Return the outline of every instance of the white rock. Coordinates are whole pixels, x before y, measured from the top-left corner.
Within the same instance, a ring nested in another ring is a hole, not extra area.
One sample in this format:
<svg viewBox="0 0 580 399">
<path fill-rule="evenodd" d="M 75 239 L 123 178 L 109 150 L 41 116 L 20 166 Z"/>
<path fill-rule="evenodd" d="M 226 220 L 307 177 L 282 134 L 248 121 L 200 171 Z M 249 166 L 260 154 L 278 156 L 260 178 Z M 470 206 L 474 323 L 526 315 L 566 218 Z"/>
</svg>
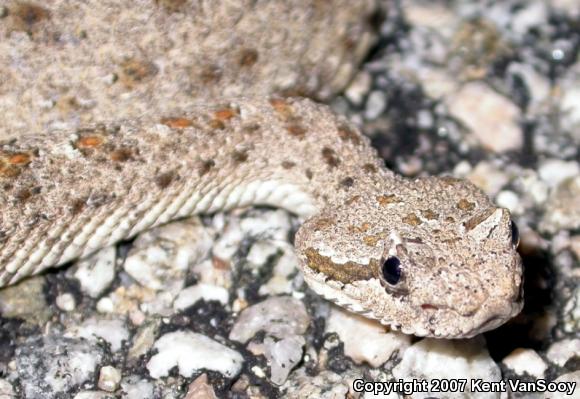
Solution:
<svg viewBox="0 0 580 399">
<path fill-rule="evenodd" d="M 214 255 L 212 259 L 208 259 L 195 265 L 192 270 L 197 277 L 200 284 L 206 284 L 219 287 L 230 288 L 232 285 L 232 270 L 230 264 L 230 262 L 217 257 Z"/>
<path fill-rule="evenodd" d="M 409 1 L 401 4 L 405 16 L 408 22 L 413 26 L 417 26 L 423 28 L 429 28 L 437 30 L 446 29 L 448 30 L 448 34 L 451 34 L 453 26 L 457 25 L 458 15 L 454 13 L 450 7 L 446 7 L 443 3 L 433 2 L 423 2 Z"/>
<path fill-rule="evenodd" d="M 499 368 L 491 358 L 484 344 L 483 338 L 478 337 L 473 339 L 457 341 L 450 340 L 424 339 L 410 347 L 404 352 L 402 361 L 392 370 L 393 376 L 397 379 L 408 381 L 415 379 L 423 380 L 461 378 L 469 380 L 474 379 L 481 379 L 487 382 L 496 382 L 501 380 L 501 372 Z M 469 384 L 467 384 L 467 392 L 447 393 L 445 399 L 463 398 L 468 399 L 498 398 L 497 393 L 479 392 L 475 393 L 469 392 Z M 430 396 L 438 396 L 438 393 L 428 393 L 414 394 L 414 398 L 426 398 Z"/>
<path fill-rule="evenodd" d="M 501 361 L 505 366 L 513 370 L 516 374 L 521 375 L 525 373 L 538 379 L 544 378 L 545 372 L 548 366 L 538 354 L 534 350 L 518 348 L 513 351 Z"/>
<path fill-rule="evenodd" d="M 12 386 L 8 381 L 4 379 L 0 379 L 0 399 L 11 399 L 16 398 L 16 396 L 14 390 Z"/>
<path fill-rule="evenodd" d="M 500 206 L 508 209 L 512 213 L 517 215 L 521 215 L 524 211 L 524 209 L 517 194 L 512 191 L 508 190 L 504 190 L 499 192 L 496 198 L 496 203 Z"/>
<path fill-rule="evenodd" d="M 518 123 L 521 118 L 521 110 L 507 98 L 497 93 L 484 83 L 478 82 L 466 83 L 457 93 L 448 96 L 446 101 L 451 115 L 460 120 L 474 134 L 484 147 L 496 152 L 520 149 L 523 143 L 523 132 Z"/>
<path fill-rule="evenodd" d="M 154 384 L 150 381 L 141 378 L 140 376 L 134 375 L 129 377 L 122 380 L 121 385 L 122 390 L 123 394 L 123 399 L 154 399 Z"/>
<path fill-rule="evenodd" d="M 580 371 L 574 371 L 560 376 L 554 380 L 555 383 L 560 384 L 565 384 L 568 390 L 565 392 L 546 392 L 543 397 L 545 399 L 576 399 L 580 398 Z"/>
<path fill-rule="evenodd" d="M 520 183 L 523 190 L 526 193 L 532 198 L 533 202 L 537 205 L 543 204 L 547 200 L 549 193 L 549 187 L 544 181 L 540 179 L 538 174 L 534 171 L 527 169 L 522 170 L 518 179 L 518 183 Z"/>
<path fill-rule="evenodd" d="M 292 226 L 289 214 L 286 211 L 279 209 L 261 212 L 247 216 L 241 219 L 240 226 L 244 236 L 259 238 L 268 238 L 279 241 L 286 241 Z"/>
<path fill-rule="evenodd" d="M 268 298 L 264 301 L 246 308 L 240 315 L 231 330 L 229 338 L 236 341 L 244 343 L 254 336 L 258 331 L 263 331 L 267 334 L 277 338 L 283 338 L 292 335 L 303 334 L 306 330 L 310 321 L 310 318 L 302 302 L 296 299 L 286 296 Z"/>
<path fill-rule="evenodd" d="M 225 305 L 229 300 L 229 293 L 225 288 L 208 284 L 200 283 L 193 286 L 188 287 L 180 291 L 173 304 L 174 310 L 183 310 L 193 305 L 199 300 L 212 301 L 217 301 Z"/>
<path fill-rule="evenodd" d="M 563 339 L 552 344 L 549 348 L 546 355 L 549 360 L 554 363 L 563 368 L 568 360 L 574 357 L 580 357 L 580 339 Z"/>
<path fill-rule="evenodd" d="M 560 92 L 560 107 L 562 114 L 560 118 L 560 121 L 565 129 L 570 130 L 574 133 L 580 123 L 580 64 L 576 63 L 574 67 L 570 68 L 558 84 L 558 88 Z"/>
<path fill-rule="evenodd" d="M 389 332 L 385 330 L 385 327 L 376 322 L 334 306 L 326 323 L 326 332 L 336 332 L 341 340 L 344 344 L 344 353 L 359 364 L 365 362 L 376 368 L 380 367 L 384 363 L 397 351 L 402 354 L 410 344 L 410 336 L 395 332 Z"/>
<path fill-rule="evenodd" d="M 116 249 L 115 245 L 102 249 L 85 259 L 78 261 L 75 267 L 74 277 L 78 280 L 82 291 L 94 298 L 99 297 L 111 284 L 115 276 Z"/>
<path fill-rule="evenodd" d="M 210 233 L 195 217 L 184 221 L 174 222 L 145 232 L 138 236 L 125 261 L 124 268 L 127 273 L 142 285 L 151 289 L 169 292 L 176 292 L 183 287 L 186 272 L 189 266 L 199 262 L 206 257 L 213 243 Z"/>
<path fill-rule="evenodd" d="M 564 306 L 563 313 L 563 320 L 564 324 L 563 327 L 564 331 L 571 333 L 573 332 L 575 333 L 580 330 L 580 286 L 576 286 L 573 293 Z"/>
<path fill-rule="evenodd" d="M 580 174 L 580 167 L 577 162 L 571 161 L 565 161 L 557 159 L 548 159 L 541 163 L 538 169 L 538 173 L 541 179 L 551 188 L 555 187 L 568 178 L 576 176 Z"/>
<path fill-rule="evenodd" d="M 93 342 L 97 341 L 100 338 L 109 343 L 112 351 L 115 352 L 121 349 L 122 342 L 128 340 L 129 336 L 129 332 L 126 327 L 124 320 L 118 319 L 103 319 L 91 318 L 86 320 L 78 326 L 74 326 L 68 329 L 64 336 L 76 338 L 81 337 Z"/>
<path fill-rule="evenodd" d="M 545 207 L 546 210 L 540 223 L 540 230 L 552 233 L 565 229 L 573 230 L 580 227 L 580 174 L 578 176 L 564 180 L 553 190 L 549 197 Z"/>
<path fill-rule="evenodd" d="M 110 366 L 105 366 L 100 369 L 98 384 L 98 388 L 108 392 L 112 392 L 116 391 L 119 386 L 120 381 L 122 376 L 120 371 L 114 367 Z"/>
<path fill-rule="evenodd" d="M 241 314 L 230 332 L 230 339 L 240 342 L 246 342 L 261 330 L 266 333 L 263 344 L 252 342 L 250 350 L 256 353 L 262 354 L 268 359 L 271 370 L 271 381 L 279 385 L 284 382 L 293 368 L 301 361 L 305 340 L 302 335 L 306 332 L 310 319 L 302 302 L 291 297 L 284 296 L 280 297 L 273 297 L 245 309 Z"/>
<path fill-rule="evenodd" d="M 523 8 L 515 12 L 512 18 L 511 25 L 514 33 L 518 36 L 524 35 L 532 26 L 539 26 L 547 22 L 548 11 L 545 3 L 541 1 L 529 1 L 525 3 Z"/>
<path fill-rule="evenodd" d="M 365 112 L 365 116 L 368 120 L 372 120 L 377 118 L 385 109 L 386 105 L 386 98 L 385 93 L 378 90 L 375 90 L 370 93 L 367 100 Z"/>
<path fill-rule="evenodd" d="M 277 242 L 275 245 L 279 248 L 277 249 L 283 251 L 282 255 L 276 260 L 271 279 L 259 288 L 259 294 L 266 296 L 270 295 L 287 294 L 293 293 L 292 280 L 290 276 L 297 272 L 299 261 L 293 246 L 286 242 Z"/>
<path fill-rule="evenodd" d="M 577 0 L 550 0 L 548 3 L 550 7 L 562 13 L 566 14 L 571 17 L 576 17 L 580 16 L 580 7 Z"/>
<path fill-rule="evenodd" d="M 365 95 L 369 92 L 372 82 L 372 78 L 370 74 L 365 71 L 361 71 L 356 75 L 351 83 L 345 91 L 345 95 L 350 101 L 356 105 L 361 105 Z"/>
<path fill-rule="evenodd" d="M 109 393 L 100 391 L 80 391 L 75 395 L 73 399 L 111 399 L 111 395 Z"/>
<path fill-rule="evenodd" d="M 62 294 L 57 296 L 55 300 L 56 304 L 58 308 L 64 311 L 69 312 L 75 309 L 76 305 L 76 303 L 75 299 L 73 295 L 69 293 L 64 293 Z"/>
<path fill-rule="evenodd" d="M 509 178 L 505 171 L 498 166 L 490 162 L 482 161 L 476 165 L 474 169 L 468 173 L 465 177 L 478 187 L 482 189 L 488 196 L 494 197 L 508 182 Z"/>
<path fill-rule="evenodd" d="M 115 305 L 113 300 L 109 297 L 102 297 L 97 303 L 96 308 L 99 313 L 113 313 L 115 309 Z"/>
<path fill-rule="evenodd" d="M 177 366 L 181 375 L 189 378 L 196 370 L 204 369 L 216 371 L 229 378 L 236 376 L 240 371 L 244 360 L 241 354 L 203 335 L 188 331 L 176 331 L 164 335 L 155 342 L 154 347 L 159 352 L 152 357 L 146 365 L 152 378 L 156 379 L 167 376 L 171 368 Z"/>
</svg>

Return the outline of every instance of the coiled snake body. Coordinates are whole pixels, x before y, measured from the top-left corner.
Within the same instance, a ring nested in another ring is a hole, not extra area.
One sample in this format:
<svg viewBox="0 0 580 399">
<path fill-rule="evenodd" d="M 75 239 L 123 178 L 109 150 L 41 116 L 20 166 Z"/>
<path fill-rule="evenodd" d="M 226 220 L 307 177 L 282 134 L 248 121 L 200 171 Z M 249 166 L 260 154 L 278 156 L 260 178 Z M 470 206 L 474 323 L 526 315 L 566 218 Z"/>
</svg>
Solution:
<svg viewBox="0 0 580 399">
<path fill-rule="evenodd" d="M 60 265 L 174 219 L 256 204 L 279 206 L 307 218 L 296 236 L 296 246 L 305 280 L 316 292 L 347 308 L 406 332 L 423 336 L 466 337 L 494 328 L 520 311 L 522 304 L 521 260 L 516 252 L 509 211 L 495 207 L 481 191 L 468 182 L 447 178 L 404 179 L 387 170 L 366 139 L 355 127 L 323 106 L 307 100 L 270 98 L 262 100 L 242 99 L 195 107 L 182 114 L 135 120 L 22 137 L 0 144 L 0 270 L 0 284 L 7 285 L 55 265 Z"/>
</svg>

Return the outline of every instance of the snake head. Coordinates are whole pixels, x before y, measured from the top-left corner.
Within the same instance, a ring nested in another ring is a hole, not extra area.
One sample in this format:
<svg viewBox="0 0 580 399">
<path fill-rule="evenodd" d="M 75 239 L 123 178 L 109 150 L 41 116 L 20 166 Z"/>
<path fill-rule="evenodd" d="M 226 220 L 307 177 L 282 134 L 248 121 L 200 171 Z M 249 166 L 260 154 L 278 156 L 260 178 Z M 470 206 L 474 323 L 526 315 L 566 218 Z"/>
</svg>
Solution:
<svg viewBox="0 0 580 399">
<path fill-rule="evenodd" d="M 297 233 L 296 244 L 306 282 L 318 293 L 341 306 L 408 334 L 446 338 L 460 338 L 469 337 L 497 327 L 519 313 L 523 305 L 522 278 L 522 263 L 517 251 L 517 229 L 511 220 L 508 210 L 496 207 L 483 192 L 469 182 L 448 178 L 430 178 L 411 181 L 404 179 L 396 183 L 328 206 L 322 212 L 306 221 Z"/>
</svg>

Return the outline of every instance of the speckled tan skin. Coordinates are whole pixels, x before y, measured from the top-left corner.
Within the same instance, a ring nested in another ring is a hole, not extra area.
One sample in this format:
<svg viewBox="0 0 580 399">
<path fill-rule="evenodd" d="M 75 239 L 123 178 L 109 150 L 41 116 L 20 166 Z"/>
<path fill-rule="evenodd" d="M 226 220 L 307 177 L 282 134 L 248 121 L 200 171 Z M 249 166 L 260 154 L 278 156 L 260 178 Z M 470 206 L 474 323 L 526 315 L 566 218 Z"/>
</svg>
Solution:
<svg viewBox="0 0 580 399">
<path fill-rule="evenodd" d="M 17 137 L 28 132 L 78 127 L 84 124 L 103 120 L 139 117 L 148 113 L 162 114 L 177 107 L 188 107 L 201 98 L 290 94 L 325 100 L 345 86 L 374 42 L 379 0 L 237 0 L 233 1 L 195 0 L 1 0 L 0 5 L 0 138 Z"/>
<path fill-rule="evenodd" d="M 308 218 L 297 234 L 296 245 L 305 279 L 315 291 L 345 307 L 412 334 L 442 337 L 467 337 L 496 327 L 520 311 L 522 304 L 521 261 L 512 242 L 509 211 L 495 207 L 481 191 L 468 182 L 448 178 L 404 179 L 385 169 L 366 138 L 346 120 L 331 113 L 327 107 L 304 100 L 293 99 L 241 100 L 199 106 L 183 114 L 171 114 L 159 119 L 150 117 L 111 124 L 23 137 L 0 145 L 0 245 L 0 283 L 6 285 L 55 265 L 59 265 L 176 218 L 255 204 L 280 206 Z M 381 272 L 381 264 L 392 255 L 401 260 L 402 277 L 396 285 L 388 284 Z"/>
</svg>

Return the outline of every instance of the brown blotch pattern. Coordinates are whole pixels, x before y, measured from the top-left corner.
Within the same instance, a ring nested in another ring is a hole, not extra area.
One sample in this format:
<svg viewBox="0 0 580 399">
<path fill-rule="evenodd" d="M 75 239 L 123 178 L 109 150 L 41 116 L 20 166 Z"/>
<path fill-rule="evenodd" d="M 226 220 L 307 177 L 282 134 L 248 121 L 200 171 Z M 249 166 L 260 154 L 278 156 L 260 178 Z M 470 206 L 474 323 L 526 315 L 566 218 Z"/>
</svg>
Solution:
<svg viewBox="0 0 580 399">
<path fill-rule="evenodd" d="M 217 130 L 224 130 L 226 126 L 224 122 L 218 119 L 211 119 L 208 124 L 210 128 Z"/>
<path fill-rule="evenodd" d="M 322 156 L 324 160 L 324 161 L 329 167 L 333 168 L 337 167 L 340 163 L 340 161 L 336 154 L 336 152 L 332 149 L 328 147 L 324 147 L 322 150 Z"/>
<path fill-rule="evenodd" d="M 184 8 L 183 7 L 187 0 L 155 0 L 155 3 L 159 6 L 164 7 L 167 11 L 171 12 L 175 12 L 179 11 Z"/>
<path fill-rule="evenodd" d="M 174 172 L 170 171 L 165 173 L 160 174 L 155 177 L 155 182 L 158 187 L 162 189 L 166 188 L 175 180 L 177 176 Z"/>
<path fill-rule="evenodd" d="M 376 197 L 377 200 L 380 206 L 385 206 L 389 204 L 402 202 L 401 201 L 401 200 L 394 195 L 381 195 Z"/>
<path fill-rule="evenodd" d="M 299 139 L 303 139 L 305 137 L 306 133 L 306 129 L 301 125 L 297 123 L 293 123 L 286 126 L 286 129 L 290 135 Z"/>
<path fill-rule="evenodd" d="M 293 115 L 293 110 L 290 104 L 286 100 L 279 98 L 273 98 L 269 100 L 269 101 L 279 117 L 283 120 L 289 120 Z"/>
<path fill-rule="evenodd" d="M 363 165 L 363 170 L 367 173 L 377 173 L 378 169 L 377 169 L 376 165 L 369 163 Z"/>
<path fill-rule="evenodd" d="M 289 170 L 287 169 L 292 169 L 296 164 L 294 162 L 290 161 L 283 161 L 281 164 L 283 168 Z"/>
<path fill-rule="evenodd" d="M 461 184 L 463 184 L 462 183 L 461 179 L 449 176 L 444 176 L 440 178 L 440 181 L 446 185 L 447 186 L 455 186 Z"/>
<path fill-rule="evenodd" d="M 232 158 L 234 161 L 234 162 L 239 164 L 240 163 L 246 162 L 248 159 L 248 152 L 245 150 L 239 151 L 237 150 L 232 152 Z"/>
<path fill-rule="evenodd" d="M 19 176 L 23 169 L 27 167 L 32 161 L 33 156 L 33 152 L 32 151 L 28 152 L 0 152 L 0 177 L 13 178 Z"/>
<path fill-rule="evenodd" d="M 165 117 L 167 118 L 163 118 L 159 121 L 163 124 L 173 129 L 181 129 L 193 126 L 193 122 L 191 119 L 180 117 Z"/>
<path fill-rule="evenodd" d="M 351 177 L 347 177 L 342 180 L 341 180 L 340 184 L 342 187 L 349 188 L 353 186 L 354 184 L 354 179 Z"/>
<path fill-rule="evenodd" d="M 381 238 L 382 237 L 374 235 L 371 235 L 363 237 L 363 241 L 365 244 L 366 245 L 372 247 L 376 246 L 376 245 Z"/>
<path fill-rule="evenodd" d="M 198 168 L 199 174 L 200 177 L 206 174 L 214 167 L 215 167 L 215 161 L 211 160 L 206 160 L 201 162 Z"/>
<path fill-rule="evenodd" d="M 239 65 L 242 67 L 250 67 L 252 66 L 258 61 L 259 55 L 258 51 L 254 49 L 245 49 L 240 52 L 239 59 Z"/>
<path fill-rule="evenodd" d="M 159 70 L 155 64 L 149 61 L 133 58 L 121 63 L 120 80 L 124 85 L 130 88 L 150 79 L 157 74 Z"/>
<path fill-rule="evenodd" d="M 18 2 L 11 11 L 14 19 L 13 22 L 13 30 L 25 32 L 29 34 L 33 34 L 35 29 L 39 22 L 46 20 L 50 17 L 50 12 L 46 9 L 36 4 L 28 2 Z"/>
<path fill-rule="evenodd" d="M 214 114 L 214 119 L 224 122 L 229 120 L 235 117 L 239 114 L 239 111 L 236 109 L 228 107 L 229 108 L 225 108 L 215 111 Z"/>
<path fill-rule="evenodd" d="M 213 65 L 207 65 L 202 67 L 199 73 L 199 79 L 193 78 L 196 80 L 198 80 L 207 85 L 217 83 L 221 78 L 223 73 L 219 66 Z"/>
<path fill-rule="evenodd" d="M 323 230 L 333 225 L 335 222 L 333 219 L 329 218 L 319 218 L 314 221 L 312 226 L 314 231 L 318 231 Z"/>
<path fill-rule="evenodd" d="M 371 226 L 370 227 L 370 223 L 366 222 L 364 222 L 359 226 L 353 225 L 349 225 L 348 228 L 349 233 L 353 234 L 356 233 L 363 233 L 369 230 Z"/>
<path fill-rule="evenodd" d="M 115 162 L 125 162 L 132 159 L 133 158 L 133 154 L 130 148 L 121 148 L 120 149 L 114 150 L 110 155 L 110 159 Z"/>
<path fill-rule="evenodd" d="M 76 199 L 71 202 L 70 207 L 70 211 L 72 215 L 76 215 L 80 213 L 84 208 L 86 204 L 86 198 L 81 198 L 83 199 Z"/>
<path fill-rule="evenodd" d="M 412 213 L 411 213 L 402 218 L 402 222 L 409 225 L 416 226 L 422 224 L 422 221 L 418 218 L 416 214 Z"/>
<path fill-rule="evenodd" d="M 356 131 L 346 124 L 343 124 L 338 127 L 338 134 L 341 139 L 342 140 L 346 142 L 346 141 L 350 141 L 352 143 L 356 145 L 360 145 L 361 143 L 361 139 L 359 135 Z"/>
<path fill-rule="evenodd" d="M 469 201 L 463 198 L 457 203 L 457 208 L 458 208 L 464 211 L 472 211 L 475 207 L 475 203 Z"/>
<path fill-rule="evenodd" d="M 313 178 L 313 173 L 310 169 L 306 169 L 305 172 L 306 177 L 310 180 Z"/>
<path fill-rule="evenodd" d="M 355 195 L 355 196 L 349 198 L 345 201 L 345 205 L 349 206 L 358 201 L 361 197 L 359 195 Z"/>
<path fill-rule="evenodd" d="M 85 135 L 76 140 L 74 144 L 75 147 L 80 150 L 87 149 L 95 149 L 103 145 L 106 141 L 104 136 L 97 134 L 92 135 Z"/>
<path fill-rule="evenodd" d="M 422 210 L 420 211 L 423 217 L 424 217 L 429 220 L 437 220 L 439 217 L 439 215 L 435 212 L 430 209 L 426 209 L 428 210 Z"/>
<path fill-rule="evenodd" d="M 364 265 L 353 262 L 348 262 L 344 264 L 334 264 L 329 257 L 320 255 L 314 248 L 306 248 L 305 253 L 308 267 L 317 272 L 321 272 L 331 280 L 342 282 L 343 284 L 347 284 L 362 280 L 369 280 L 374 277 L 373 270 L 377 269 L 378 265 L 377 261 L 373 259 L 369 265 Z"/>
</svg>

